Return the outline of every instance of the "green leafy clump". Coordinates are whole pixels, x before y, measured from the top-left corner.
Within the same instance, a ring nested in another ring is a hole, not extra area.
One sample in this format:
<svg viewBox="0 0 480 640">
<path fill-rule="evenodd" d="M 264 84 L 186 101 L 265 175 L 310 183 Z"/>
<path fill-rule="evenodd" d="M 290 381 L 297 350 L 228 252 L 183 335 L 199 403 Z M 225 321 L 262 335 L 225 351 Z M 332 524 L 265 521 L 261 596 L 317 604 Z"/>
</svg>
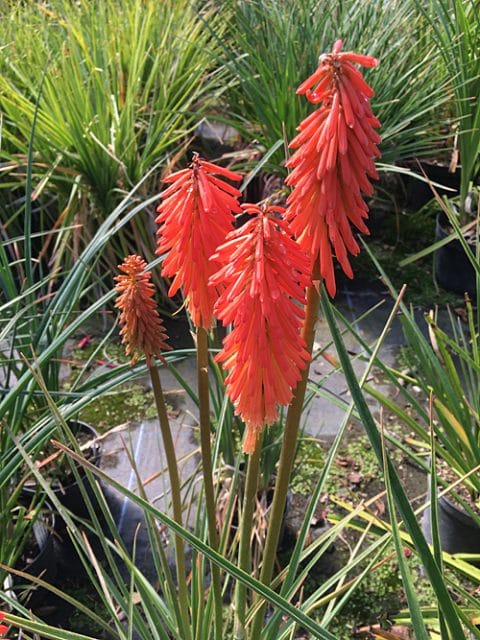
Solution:
<svg viewBox="0 0 480 640">
<path fill-rule="evenodd" d="M 366 574 L 355 591 L 355 596 L 350 599 L 343 610 L 341 615 L 334 619 L 330 628 L 338 640 L 350 640 L 354 629 L 359 629 L 373 625 L 379 625 L 380 628 L 387 629 L 397 622 L 398 615 L 407 605 L 400 572 L 396 559 L 391 559 Z M 417 557 L 413 556 L 408 559 L 409 567 L 416 580 L 415 585 L 420 604 L 426 607 L 432 606 L 435 601 L 435 595 L 428 581 L 421 573 L 421 567 Z M 393 550 L 388 548 L 385 552 L 385 558 Z M 359 572 L 366 567 L 358 567 Z"/>
<path fill-rule="evenodd" d="M 0 8 L 0 39 L 4 45 L 0 62 L 0 107 L 3 117 L 2 151 L 6 160 L 0 185 L 12 190 L 21 200 L 25 187 L 26 152 L 37 100 L 38 114 L 33 142 L 33 175 L 39 212 L 35 220 L 46 232 L 60 223 L 69 228 L 73 249 L 64 253 L 64 259 L 78 256 L 79 249 L 88 242 L 99 225 L 129 191 L 161 159 L 166 164 L 172 154 L 181 154 L 186 139 L 200 122 L 206 108 L 216 101 L 223 89 L 222 72 L 215 63 L 216 42 L 211 33 L 221 35 L 222 27 L 215 12 L 208 5 L 201 8 L 187 1 L 123 0 L 87 1 L 54 0 L 47 4 L 38 2 L 16 3 L 3 16 Z M 154 235 L 147 215 L 120 231 L 121 240 L 113 240 L 110 250 L 122 256 L 140 249 L 152 252 Z M 22 234 L 21 214 L 10 206 L 11 217 L 6 221 L 13 236 Z M 141 198 L 158 190 L 158 171 L 143 185 Z M 205 29 L 205 21 L 213 30 Z"/>
<path fill-rule="evenodd" d="M 318 470 L 322 468 L 325 460 L 325 456 L 323 448 L 319 440 L 303 438 L 299 442 L 298 447 L 296 463 L 293 470 L 290 485 L 291 492 L 306 496 L 310 495 L 318 479 Z"/>
<path fill-rule="evenodd" d="M 307 115 L 308 107 L 307 101 L 294 94 L 298 85 L 315 71 L 320 53 L 330 51 L 337 38 L 343 39 L 345 50 L 361 51 L 381 59 L 381 64 L 374 70 L 376 94 L 372 101 L 373 110 L 382 124 L 382 154 L 384 162 L 394 162 L 406 158 L 435 155 L 440 137 L 438 116 L 448 96 L 441 65 L 436 65 L 428 30 L 412 3 L 394 1 L 332 3 L 325 0 L 286 0 L 280 3 L 275 0 L 255 0 L 244 2 L 228 1 L 224 5 L 222 14 L 229 24 L 223 53 L 226 67 L 234 80 L 227 89 L 230 117 L 236 127 L 269 150 L 279 139 L 292 140 L 300 121 Z M 282 150 L 273 157 L 278 166 L 285 158 Z"/>
<path fill-rule="evenodd" d="M 87 581 L 82 581 L 81 579 L 69 578 L 62 584 L 62 590 L 69 595 L 87 607 L 90 608 L 108 620 L 109 616 L 109 611 L 107 606 L 93 589 L 91 584 Z M 104 633 L 104 629 L 95 623 L 96 622 L 79 609 L 73 609 L 68 621 L 69 629 L 76 633 L 100 637 Z"/>
</svg>

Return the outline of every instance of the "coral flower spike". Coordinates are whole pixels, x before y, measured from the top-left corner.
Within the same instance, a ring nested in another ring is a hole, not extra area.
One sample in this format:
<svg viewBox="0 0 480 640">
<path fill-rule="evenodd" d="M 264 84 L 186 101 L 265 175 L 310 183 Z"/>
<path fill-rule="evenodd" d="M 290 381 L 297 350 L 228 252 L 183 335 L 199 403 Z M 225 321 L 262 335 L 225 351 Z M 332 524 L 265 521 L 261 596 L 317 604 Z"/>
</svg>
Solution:
<svg viewBox="0 0 480 640">
<path fill-rule="evenodd" d="M 216 176 L 235 181 L 241 180 L 241 175 L 206 161 L 194 153 L 191 165 L 186 169 L 176 172 L 163 180 L 171 185 L 161 194 L 162 201 L 157 210 L 158 216 L 155 221 L 159 224 L 157 255 L 168 253 L 163 263 L 162 275 L 173 278 L 169 293 L 172 297 L 182 287 L 190 315 L 195 326 L 210 329 L 213 319 L 213 307 L 218 295 L 217 288 L 208 282 L 215 269 L 209 258 L 224 240 L 229 231 L 233 228 L 234 218 L 232 214 L 241 212 L 237 199 L 241 194 L 237 189 Z"/>
<path fill-rule="evenodd" d="M 115 290 L 119 295 L 115 306 L 121 310 L 120 319 L 122 343 L 126 345 L 126 354 L 132 357 L 131 364 L 133 365 L 138 359 L 140 355 L 145 354 L 149 367 L 152 355 L 162 358 L 162 352 L 172 349 L 166 342 L 167 338 L 162 321 L 156 308 L 156 304 L 153 298 L 154 288 L 151 282 L 151 272 L 145 272 L 147 265 L 142 258 L 136 255 L 129 255 L 119 267 L 122 274 L 115 277 L 116 283 Z"/>
<path fill-rule="evenodd" d="M 321 105 L 299 125 L 299 133 L 289 146 L 296 150 L 286 165 L 293 169 L 286 182 L 294 188 L 287 201 L 288 206 L 286 216 L 296 237 L 313 262 L 319 262 L 321 276 L 325 279 L 328 292 L 333 296 L 336 290 L 333 262 L 334 254 L 348 278 L 353 276 L 347 253 L 358 255 L 359 247 L 352 232 L 351 224 L 363 233 L 369 233 L 364 221 L 368 214 L 368 208 L 361 195 L 371 195 L 374 190 L 368 178 L 379 178 L 372 158 L 381 157 L 377 146 L 381 139 L 374 129 L 381 125 L 373 115 L 369 99 L 375 94 L 355 65 L 374 67 L 379 63 L 375 58 L 350 52 L 341 52 L 342 43 L 339 39 L 334 45 L 332 53 L 321 55 L 318 69 L 298 87 L 297 93 L 305 94 L 310 103 Z"/>
<path fill-rule="evenodd" d="M 210 282 L 225 287 L 215 305 L 215 315 L 226 325 L 233 323 L 233 329 L 224 340 L 222 350 L 216 358 L 229 373 L 225 382 L 228 394 L 235 407 L 236 412 L 246 423 L 246 434 L 243 446 L 244 453 L 254 453 L 258 436 L 265 424 L 272 424 L 278 417 L 278 405 L 287 405 L 291 402 L 293 388 L 310 358 L 300 335 L 300 328 L 304 318 L 305 288 L 309 283 L 309 259 L 293 239 L 288 224 L 278 216 L 286 211 L 281 207 L 246 204 L 241 207 L 254 217 L 239 229 L 232 231 L 211 259 L 222 266 Z"/>
</svg>

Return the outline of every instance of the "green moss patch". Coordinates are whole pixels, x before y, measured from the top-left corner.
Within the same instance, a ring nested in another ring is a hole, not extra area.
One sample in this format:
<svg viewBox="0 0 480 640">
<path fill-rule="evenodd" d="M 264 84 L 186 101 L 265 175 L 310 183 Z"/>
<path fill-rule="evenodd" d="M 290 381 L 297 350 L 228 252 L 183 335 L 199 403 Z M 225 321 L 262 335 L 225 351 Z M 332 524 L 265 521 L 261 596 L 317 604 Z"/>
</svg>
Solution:
<svg viewBox="0 0 480 640">
<path fill-rule="evenodd" d="M 144 386 L 137 384 L 121 387 L 112 393 L 103 395 L 99 400 L 93 401 L 80 413 L 79 418 L 95 427 L 100 432 L 105 431 L 117 425 L 127 422 L 139 422 L 146 419 L 151 419 L 157 417 L 153 393 L 151 390 L 147 390 Z"/>
<path fill-rule="evenodd" d="M 373 480 L 379 478 L 379 468 L 377 459 L 371 447 L 367 436 L 359 435 L 354 439 L 348 440 L 340 449 L 338 454 L 334 461 L 325 485 L 325 493 L 336 495 L 343 498 L 348 497 L 350 493 L 366 487 Z M 320 441 L 312 438 L 304 438 L 299 442 L 297 458 L 291 481 L 291 491 L 308 497 L 312 494 L 319 477 L 319 472 L 325 463 L 326 455 L 324 447 Z"/>
</svg>

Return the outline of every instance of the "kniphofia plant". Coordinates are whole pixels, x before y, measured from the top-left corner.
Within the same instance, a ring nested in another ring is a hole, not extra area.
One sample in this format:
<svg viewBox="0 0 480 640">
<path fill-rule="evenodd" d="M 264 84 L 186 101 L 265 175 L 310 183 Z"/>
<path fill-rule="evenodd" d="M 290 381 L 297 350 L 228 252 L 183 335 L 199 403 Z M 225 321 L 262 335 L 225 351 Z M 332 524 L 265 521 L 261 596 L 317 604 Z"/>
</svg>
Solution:
<svg viewBox="0 0 480 640">
<path fill-rule="evenodd" d="M 308 352 L 312 352 L 319 307 L 321 279 L 325 280 L 326 287 L 332 296 L 336 290 L 333 262 L 334 254 L 347 276 L 353 276 L 346 252 L 357 254 L 359 249 L 351 231 L 350 222 L 363 232 L 368 232 L 364 222 L 368 209 L 362 196 L 372 194 L 372 188 L 368 178 L 378 176 L 372 159 L 379 156 L 377 145 L 379 137 L 375 130 L 380 124 L 372 113 L 369 102 L 374 93 L 354 64 L 371 67 L 377 66 L 377 60 L 371 57 L 350 52 L 341 53 L 342 41 L 336 40 L 331 53 L 320 56 L 318 69 L 296 90 L 301 94 L 305 93 L 309 102 L 321 105 L 299 125 L 300 134 L 289 145 L 297 149 L 286 165 L 294 169 L 285 182 L 294 189 L 288 198 L 286 217 L 301 246 L 310 257 L 312 269 L 312 284 L 308 287 L 306 313 L 302 333 Z M 287 413 L 286 423 L 262 565 L 260 580 L 266 584 L 271 582 L 289 481 L 293 464 L 309 370 L 308 365 L 303 371 Z M 265 609 L 264 605 L 259 608 L 253 620 L 249 638 L 258 638 L 263 624 Z"/>
<path fill-rule="evenodd" d="M 127 354 L 132 356 L 132 365 L 141 355 L 145 355 L 151 379 L 165 451 L 170 482 L 173 513 L 175 521 L 182 526 L 182 504 L 179 474 L 175 450 L 159 374 L 154 360 L 155 356 L 162 358 L 162 352 L 171 349 L 166 341 L 167 337 L 154 300 L 154 288 L 151 282 L 151 273 L 145 271 L 147 264 L 142 258 L 136 255 L 129 255 L 119 268 L 122 273 L 115 278 L 118 296 L 116 306 L 121 311 L 120 318 L 122 341 L 125 345 Z M 175 536 L 175 554 L 182 629 L 178 629 L 187 638 L 191 638 L 189 618 L 184 544 L 182 538 Z"/>
<path fill-rule="evenodd" d="M 197 369 L 202 463 L 209 541 L 214 550 L 218 550 L 218 537 L 215 514 L 215 499 L 212 466 L 208 371 L 208 331 L 213 325 L 213 308 L 219 294 L 217 287 L 208 280 L 216 268 L 209 259 L 234 225 L 233 213 L 241 212 L 238 202 L 239 191 L 224 180 L 240 181 L 241 175 L 211 163 L 194 154 L 190 166 L 163 179 L 169 186 L 161 195 L 162 201 L 157 210 L 159 215 L 156 220 L 159 225 L 157 254 L 166 254 L 161 275 L 173 278 L 168 294 L 172 296 L 181 288 L 193 323 L 196 327 Z M 216 639 L 220 640 L 222 633 L 222 598 L 219 568 L 211 563 L 212 581 L 215 606 L 215 625 Z"/>
</svg>

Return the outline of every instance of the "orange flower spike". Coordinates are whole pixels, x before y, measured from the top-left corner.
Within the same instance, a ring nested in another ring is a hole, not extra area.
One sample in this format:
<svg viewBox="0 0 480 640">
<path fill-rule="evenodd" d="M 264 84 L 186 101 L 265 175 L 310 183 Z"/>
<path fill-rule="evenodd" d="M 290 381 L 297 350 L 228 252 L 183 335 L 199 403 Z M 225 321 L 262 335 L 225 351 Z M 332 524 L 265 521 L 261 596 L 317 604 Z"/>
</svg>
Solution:
<svg viewBox="0 0 480 640">
<path fill-rule="evenodd" d="M 157 254 L 167 254 L 163 263 L 162 275 L 173 279 L 168 293 L 171 297 L 182 287 L 190 315 L 195 326 L 210 329 L 213 319 L 213 307 L 219 293 L 216 286 L 209 284 L 209 277 L 215 272 L 215 265 L 208 260 L 232 228 L 234 220 L 233 214 L 241 211 L 237 198 L 242 194 L 225 180 L 240 181 L 242 176 L 227 169 L 201 159 L 198 155 L 194 153 L 191 166 L 175 173 L 162 180 L 170 185 L 161 195 L 162 201 L 157 210 L 158 236 Z"/>
<path fill-rule="evenodd" d="M 279 216 L 286 211 L 282 207 L 245 204 L 241 208 L 253 216 L 246 224 L 230 233 L 226 241 L 210 259 L 221 267 L 211 279 L 212 284 L 223 287 L 215 306 L 215 314 L 225 325 L 233 323 L 233 328 L 223 342 L 223 348 L 216 358 L 229 373 L 225 381 L 227 392 L 238 413 L 246 423 L 246 434 L 243 446 L 244 453 L 254 453 L 258 435 L 266 424 L 272 424 L 278 417 L 278 406 L 290 404 L 293 389 L 310 358 L 300 334 L 300 330 L 304 317 L 305 289 L 309 282 L 310 261 L 292 237 L 287 222 Z"/>
<path fill-rule="evenodd" d="M 151 281 L 151 272 L 145 272 L 147 265 L 142 258 L 136 255 L 129 255 L 119 267 L 123 273 L 115 277 L 116 284 L 115 289 L 119 295 L 115 306 L 121 310 L 120 319 L 122 342 L 126 347 L 126 356 L 132 356 L 131 365 L 135 364 L 141 354 L 145 354 L 148 366 L 150 366 L 151 356 L 157 356 L 162 359 L 162 352 L 172 349 L 166 342 L 167 338 L 162 321 L 156 308 L 156 304 L 153 299 L 154 287 Z"/>
<path fill-rule="evenodd" d="M 285 182 L 294 188 L 287 201 L 288 206 L 286 215 L 295 236 L 314 262 L 319 261 L 321 275 L 325 280 L 328 291 L 333 296 L 336 290 L 333 260 L 335 256 L 348 278 L 353 276 L 347 253 L 357 255 L 359 248 L 352 231 L 351 224 L 363 233 L 369 233 L 364 221 L 369 212 L 362 195 L 372 195 L 373 188 L 369 181 L 378 177 L 373 159 L 381 156 L 377 146 L 381 139 L 374 129 L 381 125 L 373 115 L 369 101 L 374 93 L 354 64 L 373 68 L 379 63 L 375 58 L 351 52 L 341 52 L 342 44 L 339 39 L 334 45 L 332 53 L 320 56 L 318 69 L 298 87 L 297 93 L 305 94 L 310 103 L 321 105 L 300 124 L 299 133 L 289 146 L 297 150 L 286 164 L 292 171 Z"/>
</svg>

